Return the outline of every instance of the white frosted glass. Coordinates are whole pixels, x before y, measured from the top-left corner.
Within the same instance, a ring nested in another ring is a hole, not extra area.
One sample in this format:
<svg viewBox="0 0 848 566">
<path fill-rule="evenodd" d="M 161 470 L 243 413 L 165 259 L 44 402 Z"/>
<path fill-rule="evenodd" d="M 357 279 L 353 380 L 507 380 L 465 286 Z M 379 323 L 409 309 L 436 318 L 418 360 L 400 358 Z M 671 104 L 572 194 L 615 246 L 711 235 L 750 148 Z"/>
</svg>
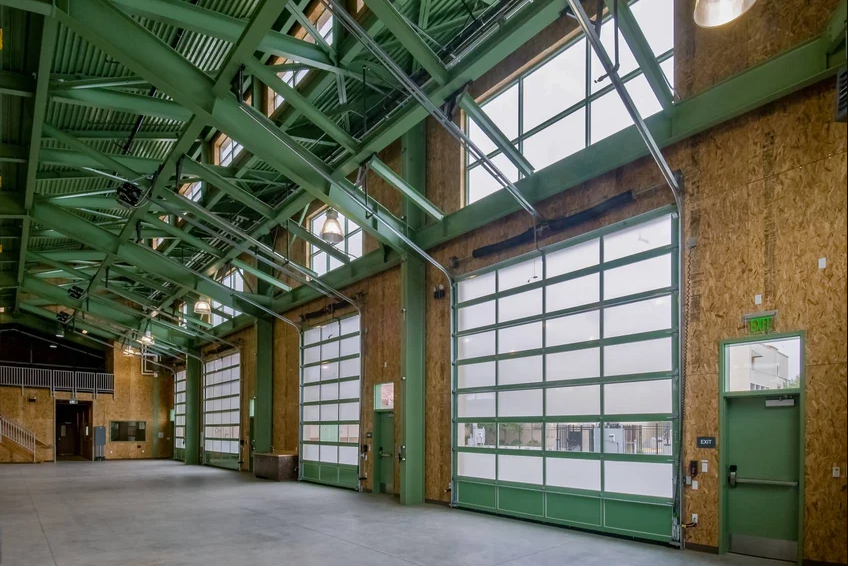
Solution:
<svg viewBox="0 0 848 566">
<path fill-rule="evenodd" d="M 339 363 L 334 361 L 335 362 L 328 362 L 322 363 L 320 367 L 321 373 L 321 380 L 324 381 L 338 379 L 339 375 Z"/>
<path fill-rule="evenodd" d="M 311 402 L 315 402 L 320 400 L 320 386 L 312 386 L 308 387 L 303 387 L 303 402 L 306 403 Z"/>
<path fill-rule="evenodd" d="M 465 452 L 459 452 L 457 455 L 457 474 L 460 476 L 495 480 L 495 454 L 481 454 Z"/>
<path fill-rule="evenodd" d="M 619 65 L 618 72 L 619 76 L 623 77 L 638 68 L 638 63 L 623 35 L 619 29 L 618 33 L 619 53 Z M 611 85 L 609 77 L 596 82 L 601 76 L 606 74 L 604 69 L 594 50 L 590 49 L 591 54 L 590 79 L 591 92 L 595 93 Z M 615 36 L 613 35 L 614 23 L 609 19 L 604 22 L 604 30 L 601 34 L 601 41 L 607 52 L 613 57 L 615 46 Z M 611 93 L 617 95 L 614 89 Z"/>
<path fill-rule="evenodd" d="M 603 489 L 606 492 L 672 498 L 673 494 L 673 465 L 669 463 L 656 463 L 613 461 L 606 461 L 604 467 L 605 484 Z"/>
<path fill-rule="evenodd" d="M 608 346 L 604 350 L 604 371 L 606 376 L 610 376 L 656 372 L 667 372 L 672 370 L 672 337 Z"/>
<path fill-rule="evenodd" d="M 600 338 L 600 313 L 596 310 L 547 320 L 545 324 L 546 336 L 546 347 L 596 340 Z"/>
<path fill-rule="evenodd" d="M 320 346 L 315 346 L 308 348 L 304 349 L 303 354 L 303 364 L 309 364 L 314 363 L 320 361 Z"/>
<path fill-rule="evenodd" d="M 600 385 L 587 385 L 583 386 L 552 388 L 547 389 L 546 396 L 546 416 L 594 415 L 600 414 Z"/>
<path fill-rule="evenodd" d="M 352 355 L 359 353 L 360 339 L 359 335 L 345 339 L 341 340 L 340 344 L 339 353 L 340 357 L 344 357 Z"/>
<path fill-rule="evenodd" d="M 586 39 L 580 39 L 567 49 L 545 63 L 523 79 L 523 127 L 526 132 L 584 99 L 586 95 L 585 81 L 586 65 Z"/>
<path fill-rule="evenodd" d="M 360 358 L 351 358 L 353 359 L 344 360 L 339 363 L 340 368 L 339 373 L 339 377 L 341 378 L 359 376 L 360 372 Z"/>
<path fill-rule="evenodd" d="M 458 302 L 464 302 L 495 293 L 496 289 L 496 273 L 494 271 L 487 273 L 473 276 L 458 283 Z"/>
<path fill-rule="evenodd" d="M 339 341 L 332 341 L 321 346 L 321 357 L 322 361 L 331 360 L 335 359 L 339 357 Z"/>
<path fill-rule="evenodd" d="M 489 301 L 479 304 L 461 308 L 458 311 L 458 329 L 461 331 L 495 324 L 496 320 L 495 305 L 495 301 Z"/>
<path fill-rule="evenodd" d="M 541 485 L 543 482 L 543 461 L 541 457 L 532 457 L 508 455 L 500 454 L 498 457 L 498 480 L 503 481 L 534 484 Z"/>
<path fill-rule="evenodd" d="M 542 322 L 537 322 L 506 328 L 498 330 L 498 354 L 504 354 L 542 348 Z"/>
<path fill-rule="evenodd" d="M 308 345 L 313 344 L 320 341 L 321 332 L 319 328 L 312 328 L 304 331 L 304 345 Z"/>
<path fill-rule="evenodd" d="M 360 420 L 360 402 L 347 402 L 338 404 L 338 421 L 356 421 Z"/>
<path fill-rule="evenodd" d="M 672 244 L 672 225 L 670 216 L 664 216 L 659 218 L 617 231 L 604 236 L 604 261 L 606 262 Z"/>
<path fill-rule="evenodd" d="M 479 393 L 463 394 L 457 395 L 457 416 L 460 418 L 485 417 L 493 417 L 495 414 L 495 392 L 486 392 L 484 393 Z"/>
<path fill-rule="evenodd" d="M 319 433 L 320 425 L 303 425 L 302 440 L 305 441 L 315 441 L 319 440 Z"/>
<path fill-rule="evenodd" d="M 518 136 L 518 86 L 517 84 L 480 105 L 484 112 L 510 140 Z M 485 153 L 490 153 L 496 149 L 495 145 L 481 128 L 469 117 L 467 121 L 469 138 Z"/>
<path fill-rule="evenodd" d="M 608 384 L 604 386 L 604 414 L 637 414 L 672 413 L 672 380 L 654 380 L 648 381 Z"/>
<path fill-rule="evenodd" d="M 338 338 L 340 326 L 338 321 L 333 321 L 326 324 L 321 327 L 322 341 L 331 339 L 332 338 Z"/>
<path fill-rule="evenodd" d="M 320 461 L 324 463 L 338 463 L 338 450 L 336 446 L 320 445 Z"/>
<path fill-rule="evenodd" d="M 591 378 L 600 377 L 600 348 L 589 348 L 546 355 L 546 381 L 552 381 Z"/>
<path fill-rule="evenodd" d="M 458 388 L 466 388 L 492 386 L 495 385 L 495 361 L 476 364 L 462 365 L 458 366 L 457 384 Z"/>
<path fill-rule="evenodd" d="M 672 282 L 671 255 L 669 254 L 604 271 L 604 295 L 607 300 L 662 288 L 670 287 Z"/>
<path fill-rule="evenodd" d="M 316 382 L 320 380 L 320 366 L 311 366 L 303 369 L 303 383 L 309 383 Z"/>
<path fill-rule="evenodd" d="M 674 0 L 640 0 L 631 6 L 631 11 L 656 57 L 674 48 Z"/>
<path fill-rule="evenodd" d="M 360 316 L 353 316 L 340 320 L 340 335 L 345 335 L 360 331 Z"/>
<path fill-rule="evenodd" d="M 497 408 L 499 417 L 532 416 L 542 416 L 542 400 L 543 396 L 541 388 L 532 390 L 502 391 L 498 393 L 498 404 Z"/>
<path fill-rule="evenodd" d="M 356 447 L 342 446 L 338 448 L 338 462 L 341 464 L 354 465 L 358 465 L 358 448 Z"/>
<path fill-rule="evenodd" d="M 503 188 L 500 182 L 491 175 L 481 166 L 477 166 L 469 169 L 468 180 L 468 198 L 469 204 L 481 199 Z M 518 169 L 505 155 L 501 153 L 494 157 L 492 161 L 497 168 L 510 180 L 514 182 L 518 180 Z"/>
<path fill-rule="evenodd" d="M 542 301 L 543 291 L 541 288 L 498 299 L 498 318 L 501 323 L 531 316 L 537 315 L 542 313 Z"/>
<path fill-rule="evenodd" d="M 339 399 L 358 399 L 360 392 L 360 379 L 349 381 L 339 383 Z"/>
<path fill-rule="evenodd" d="M 601 487 L 601 477 L 600 460 L 588 460 L 572 458 L 545 458 L 546 470 L 546 485 L 551 486 L 567 488 L 600 491 Z"/>
<path fill-rule="evenodd" d="M 542 260 L 541 256 L 537 256 L 532 258 L 503 268 L 498 270 L 498 290 L 503 291 L 535 282 L 541 280 L 543 275 Z"/>
<path fill-rule="evenodd" d="M 599 264 L 600 258 L 600 244 L 599 239 L 594 239 L 589 241 L 568 247 L 552 252 L 546 253 L 546 277 L 550 278 L 567 273 L 594 266 Z"/>
<path fill-rule="evenodd" d="M 330 404 L 320 405 L 320 420 L 323 422 L 330 422 L 339 420 L 339 405 L 334 403 Z"/>
<path fill-rule="evenodd" d="M 672 307 L 671 296 L 665 296 L 609 308 L 604 310 L 604 331 L 605 337 L 613 337 L 653 331 L 670 329 L 672 324 Z"/>
<path fill-rule="evenodd" d="M 495 354 L 495 331 L 486 332 L 462 337 L 457 341 L 459 342 L 457 359 L 467 359 L 491 355 Z"/>
<path fill-rule="evenodd" d="M 498 361 L 498 385 L 505 385 L 535 382 L 541 382 L 543 375 L 543 365 L 542 356 L 534 356 L 530 357 L 516 358 Z"/>
<path fill-rule="evenodd" d="M 598 302 L 600 298 L 600 275 L 596 273 L 551 285 L 546 288 L 546 309 L 548 313 Z"/>
<path fill-rule="evenodd" d="M 536 172 L 585 148 L 585 120 L 586 112 L 585 108 L 580 108 L 524 140 L 522 152 L 525 157 L 534 167 Z"/>
<path fill-rule="evenodd" d="M 310 461 L 318 461 L 319 457 L 319 446 L 315 445 L 305 444 L 303 446 L 303 452 L 301 456 L 303 460 Z"/>
<path fill-rule="evenodd" d="M 338 396 L 339 384 L 337 383 L 330 384 L 325 384 L 321 385 L 321 400 L 323 401 L 336 400 L 340 397 Z"/>
</svg>

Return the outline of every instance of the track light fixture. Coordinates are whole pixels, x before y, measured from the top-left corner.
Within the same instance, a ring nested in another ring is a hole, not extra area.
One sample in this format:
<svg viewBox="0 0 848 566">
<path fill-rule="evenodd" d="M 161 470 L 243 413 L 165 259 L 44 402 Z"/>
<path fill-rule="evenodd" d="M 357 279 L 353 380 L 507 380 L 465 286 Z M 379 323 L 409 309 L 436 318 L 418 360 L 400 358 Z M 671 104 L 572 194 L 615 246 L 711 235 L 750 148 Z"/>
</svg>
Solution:
<svg viewBox="0 0 848 566">
<path fill-rule="evenodd" d="M 70 319 L 70 315 L 66 312 L 58 312 L 56 315 L 57 320 L 62 324 L 66 324 Z"/>
<path fill-rule="evenodd" d="M 118 187 L 116 194 L 116 199 L 120 205 L 130 208 L 135 208 L 139 203 L 141 199 L 141 190 L 136 184 L 125 182 Z"/>
<path fill-rule="evenodd" d="M 68 289 L 68 295 L 71 299 L 78 300 L 82 298 L 85 293 L 84 289 L 78 286 L 74 285 Z"/>
</svg>

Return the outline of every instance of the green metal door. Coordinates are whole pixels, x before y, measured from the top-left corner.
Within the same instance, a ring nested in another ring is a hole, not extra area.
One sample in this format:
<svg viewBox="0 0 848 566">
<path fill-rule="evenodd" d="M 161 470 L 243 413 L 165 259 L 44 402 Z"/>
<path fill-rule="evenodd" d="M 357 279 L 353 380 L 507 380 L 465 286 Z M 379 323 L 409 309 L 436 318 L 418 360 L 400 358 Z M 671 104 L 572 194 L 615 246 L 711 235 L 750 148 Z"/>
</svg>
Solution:
<svg viewBox="0 0 848 566">
<path fill-rule="evenodd" d="M 727 487 L 726 519 L 730 552 L 793 561 L 797 555 L 798 531 L 798 472 L 800 411 L 797 394 L 786 396 L 728 398 L 727 437 Z"/>
<path fill-rule="evenodd" d="M 393 494 L 394 490 L 393 482 L 394 476 L 395 447 L 394 442 L 394 412 L 375 412 L 376 420 L 375 427 L 378 431 L 378 436 L 375 443 L 377 461 L 375 462 L 376 474 L 374 489 L 380 493 Z"/>
</svg>

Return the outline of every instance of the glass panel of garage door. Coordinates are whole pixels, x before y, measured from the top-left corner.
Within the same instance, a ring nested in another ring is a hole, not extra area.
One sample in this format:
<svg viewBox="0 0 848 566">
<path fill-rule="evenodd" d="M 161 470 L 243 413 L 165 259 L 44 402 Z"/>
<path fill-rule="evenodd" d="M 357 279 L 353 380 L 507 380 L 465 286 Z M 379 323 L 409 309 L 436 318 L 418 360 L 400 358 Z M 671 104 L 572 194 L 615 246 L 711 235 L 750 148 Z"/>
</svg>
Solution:
<svg viewBox="0 0 848 566">
<path fill-rule="evenodd" d="M 330 321 L 322 325 L 306 329 L 302 335 L 300 408 L 301 412 L 300 473 L 301 480 L 357 489 L 359 485 L 359 442 L 361 377 L 360 346 L 361 340 L 359 315 Z"/>
<path fill-rule="evenodd" d="M 678 429 L 676 321 L 677 305 L 677 217 L 662 209 L 468 275 L 458 283 L 456 322 L 454 476 L 453 494 L 458 505 L 518 517 L 655 540 L 673 541 L 678 517 L 674 498 Z"/>
<path fill-rule="evenodd" d="M 184 461 L 185 457 L 185 429 L 186 407 L 186 370 L 175 373 L 174 381 L 174 459 Z"/>
<path fill-rule="evenodd" d="M 240 452 L 240 355 L 237 352 L 205 362 L 203 400 L 203 463 L 236 470 L 239 470 Z"/>
</svg>

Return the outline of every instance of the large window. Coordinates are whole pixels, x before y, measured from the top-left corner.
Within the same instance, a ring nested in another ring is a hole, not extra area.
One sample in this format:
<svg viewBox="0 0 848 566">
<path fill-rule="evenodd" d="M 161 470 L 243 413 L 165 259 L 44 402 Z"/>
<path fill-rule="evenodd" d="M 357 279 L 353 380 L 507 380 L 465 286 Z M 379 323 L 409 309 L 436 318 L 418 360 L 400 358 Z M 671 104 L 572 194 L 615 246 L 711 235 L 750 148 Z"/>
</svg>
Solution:
<svg viewBox="0 0 848 566">
<path fill-rule="evenodd" d="M 352 316 L 307 329 L 302 336 L 301 397 L 301 436 L 300 465 L 301 479 L 353 488 L 358 488 L 359 468 L 360 386 L 361 367 L 360 354 L 360 316 Z"/>
<path fill-rule="evenodd" d="M 240 271 L 234 268 L 225 276 L 218 281 L 228 288 L 241 292 L 244 290 L 244 280 Z M 212 304 L 213 309 L 218 310 L 232 317 L 234 317 L 241 313 L 235 309 L 225 306 L 220 303 L 213 301 Z M 211 325 L 216 326 L 227 320 L 226 318 L 213 312 L 211 316 Z"/>
<path fill-rule="evenodd" d="M 174 458 L 178 460 L 184 460 L 185 446 L 185 430 L 186 408 L 186 370 L 175 373 L 174 380 L 174 436 L 175 440 L 174 445 Z"/>
<path fill-rule="evenodd" d="M 203 433 L 204 463 L 234 469 L 239 469 L 240 425 L 240 353 L 236 353 L 205 362 L 203 397 Z"/>
<path fill-rule="evenodd" d="M 332 45 L 333 41 L 333 21 L 332 14 L 325 10 L 317 20 L 317 31 L 327 44 Z M 279 77 L 292 88 L 296 88 L 307 76 L 310 72 L 310 68 L 293 68 L 292 70 L 288 70 L 278 73 Z M 269 88 L 270 99 L 269 116 L 286 101 L 283 96 Z M 293 62 L 279 56 L 275 61 L 276 65 L 292 64 Z M 314 38 L 309 34 L 304 34 L 303 40 L 309 42 L 314 43 Z"/>
<path fill-rule="evenodd" d="M 679 432 L 678 411 L 677 344 L 676 217 L 662 210 L 467 276 L 458 285 L 455 337 L 455 497 L 461 506 L 659 540 L 671 540 L 673 534 L 676 442 Z"/>
<path fill-rule="evenodd" d="M 604 73 L 603 66 L 582 35 L 525 73 L 481 105 L 484 111 L 534 167 L 539 170 L 611 135 L 631 125 L 632 121 L 609 79 L 597 81 Z M 672 0 L 639 0 L 631 4 L 631 9 L 668 81 L 673 86 L 674 13 Z M 619 34 L 620 56 L 620 75 L 624 78 L 628 91 L 644 118 L 659 112 L 661 107 L 623 37 Z M 472 203 L 502 188 L 496 179 L 487 173 L 481 165 L 466 153 L 466 203 Z M 466 126 L 469 136 L 513 182 L 519 180 L 519 171 L 472 120 L 466 117 Z M 614 52 L 614 37 L 611 23 L 606 23 L 602 31 L 602 42 L 611 56 Z"/>
<path fill-rule="evenodd" d="M 363 235 L 361 227 L 338 212 L 338 220 L 344 235 L 343 241 L 333 245 L 353 259 L 360 257 L 363 252 Z M 312 244 L 308 244 L 309 267 L 320 276 L 343 265 L 338 259 L 334 258 Z M 324 210 L 310 219 L 309 223 L 310 231 L 317 236 L 321 236 L 322 228 L 327 217 L 327 210 Z"/>
<path fill-rule="evenodd" d="M 226 136 L 223 135 L 217 148 L 217 158 L 219 166 L 229 166 L 242 151 L 243 147 L 240 143 Z"/>
</svg>

